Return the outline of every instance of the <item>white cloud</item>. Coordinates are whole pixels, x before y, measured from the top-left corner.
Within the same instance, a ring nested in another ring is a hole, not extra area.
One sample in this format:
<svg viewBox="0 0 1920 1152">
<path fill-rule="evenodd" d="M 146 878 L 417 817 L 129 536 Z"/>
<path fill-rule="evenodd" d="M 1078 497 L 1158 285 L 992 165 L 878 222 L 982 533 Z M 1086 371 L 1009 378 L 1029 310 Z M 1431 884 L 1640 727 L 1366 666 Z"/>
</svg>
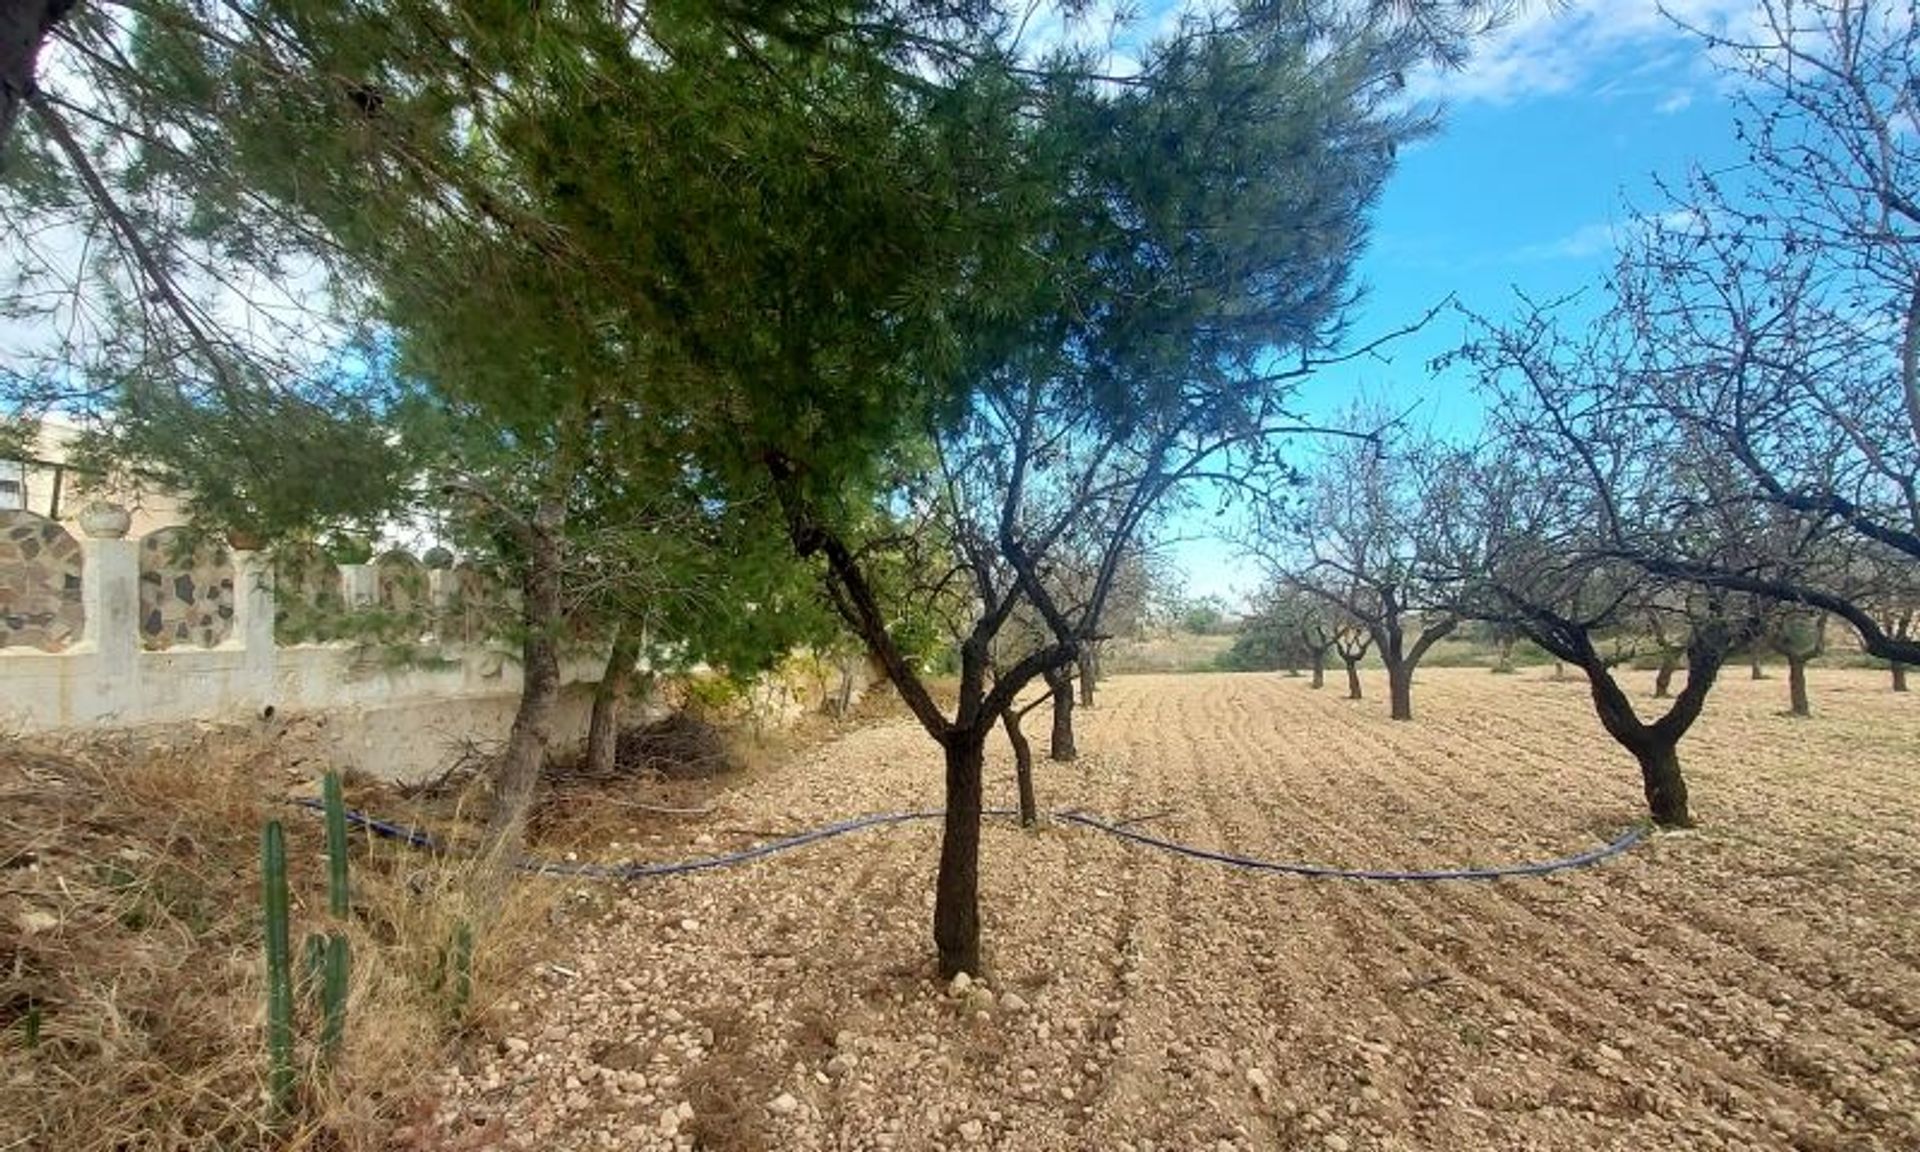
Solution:
<svg viewBox="0 0 1920 1152">
<path fill-rule="evenodd" d="M 1516 261 L 1531 262 L 1558 260 L 1582 260 L 1613 250 L 1618 236 L 1618 229 L 1611 221 L 1585 224 L 1562 236 L 1549 241 L 1525 245 L 1513 251 L 1511 258 Z"/>
<path fill-rule="evenodd" d="M 1538 262 L 1560 260 L 1584 260 L 1618 251 L 1623 242 L 1648 239 L 1657 233 L 1682 234 L 1702 232 L 1709 224 L 1711 219 L 1695 208 L 1679 208 L 1648 216 L 1633 216 L 1624 221 L 1607 220 L 1586 223 L 1555 239 L 1521 246 L 1508 253 L 1507 259 L 1518 262 Z"/>
<path fill-rule="evenodd" d="M 1556 94 L 1602 86 L 1601 77 L 1617 78 L 1623 68 L 1629 71 L 1663 71 L 1682 64 L 1688 54 L 1675 51 L 1693 39 L 1662 11 L 1660 0 L 1581 0 L 1567 7 L 1536 2 L 1484 41 L 1464 68 L 1452 71 L 1427 69 L 1410 79 L 1410 91 L 1417 99 L 1506 104 L 1532 96 Z M 1745 26 L 1756 19 L 1758 0 L 1665 0 L 1664 9 L 1689 26 L 1705 30 Z M 1611 94 L 1618 95 L 1629 89 L 1614 87 Z"/>
<path fill-rule="evenodd" d="M 1675 114 L 1688 108 L 1693 103 L 1694 97 L 1692 89 L 1686 88 L 1677 88 L 1655 105 L 1655 111 L 1660 114 L 1667 115 Z"/>
</svg>

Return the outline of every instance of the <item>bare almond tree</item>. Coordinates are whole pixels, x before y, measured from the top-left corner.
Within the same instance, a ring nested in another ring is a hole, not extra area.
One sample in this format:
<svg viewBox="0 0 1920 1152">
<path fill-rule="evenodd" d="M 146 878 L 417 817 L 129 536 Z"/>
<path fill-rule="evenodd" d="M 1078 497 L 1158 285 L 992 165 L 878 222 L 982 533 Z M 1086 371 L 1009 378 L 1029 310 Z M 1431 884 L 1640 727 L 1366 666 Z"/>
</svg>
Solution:
<svg viewBox="0 0 1920 1152">
<path fill-rule="evenodd" d="M 1683 429 L 1699 453 L 1727 461 L 1738 481 L 1715 498 L 1765 503 L 1797 525 L 1786 537 L 1819 542 L 1789 555 L 1635 556 L 1649 570 L 1835 616 L 1859 632 L 1867 652 L 1901 664 L 1920 660 L 1920 642 L 1891 630 L 1872 607 L 1886 597 L 1873 580 L 1886 572 L 1856 561 L 1866 550 L 1909 570 L 1920 565 L 1920 6 L 1909 0 L 1763 0 L 1750 32 L 1699 35 L 1731 72 L 1749 164 L 1727 172 L 1696 171 L 1635 222 L 1615 278 L 1620 322 L 1632 331 L 1614 388 L 1620 398 Z"/>
<path fill-rule="evenodd" d="M 1310 470 L 1304 501 L 1294 503 L 1286 492 L 1262 502 L 1243 543 L 1275 579 L 1325 602 L 1340 621 L 1364 628 L 1387 673 L 1391 718 L 1412 720 L 1412 675 L 1431 646 L 1454 631 L 1461 619 L 1451 600 L 1453 585 L 1432 578 L 1420 444 L 1396 425 L 1392 415 L 1375 406 L 1349 409 L 1340 422 L 1358 434 L 1333 438 Z"/>
</svg>

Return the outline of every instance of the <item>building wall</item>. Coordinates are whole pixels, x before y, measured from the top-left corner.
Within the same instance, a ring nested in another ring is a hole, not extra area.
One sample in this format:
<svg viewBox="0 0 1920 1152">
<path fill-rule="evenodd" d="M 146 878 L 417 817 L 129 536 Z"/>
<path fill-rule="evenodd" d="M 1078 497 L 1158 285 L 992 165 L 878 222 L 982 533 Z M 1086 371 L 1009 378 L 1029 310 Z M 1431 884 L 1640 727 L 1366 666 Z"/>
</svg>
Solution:
<svg viewBox="0 0 1920 1152">
<path fill-rule="evenodd" d="M 21 510 L 52 518 L 78 533 L 78 517 L 85 505 L 102 498 L 131 511 L 133 520 L 131 535 L 142 536 L 185 520 L 179 496 L 137 485 L 124 477 L 108 477 L 77 471 L 67 465 L 73 444 L 80 434 L 77 428 L 51 420 L 41 420 L 30 460 L 0 459 L 0 511 Z"/>
</svg>

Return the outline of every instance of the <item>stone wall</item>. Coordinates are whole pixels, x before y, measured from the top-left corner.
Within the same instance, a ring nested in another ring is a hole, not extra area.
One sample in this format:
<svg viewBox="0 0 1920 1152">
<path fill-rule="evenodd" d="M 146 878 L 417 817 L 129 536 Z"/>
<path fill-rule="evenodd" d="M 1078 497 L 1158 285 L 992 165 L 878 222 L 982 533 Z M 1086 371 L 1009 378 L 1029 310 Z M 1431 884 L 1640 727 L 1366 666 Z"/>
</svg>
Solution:
<svg viewBox="0 0 1920 1152">
<path fill-rule="evenodd" d="M 139 542 L 139 616 L 142 645 L 149 650 L 165 650 L 176 646 L 214 648 L 231 636 L 234 613 L 235 569 L 226 545 L 190 533 L 186 528 L 171 527 L 149 534 Z"/>
<path fill-rule="evenodd" d="M 84 627 L 85 615 L 82 599 L 84 560 L 81 545 L 65 528 L 30 511 L 0 510 L 0 648 L 27 648 L 56 653 L 78 641 Z"/>
<path fill-rule="evenodd" d="M 270 564 L 267 557 L 164 529 L 138 541 L 110 538 L 80 540 L 39 517 L 16 513 L 0 527 L 0 729 L 56 732 L 214 721 L 324 718 L 323 728 L 337 735 L 337 763 L 392 777 L 411 778 L 437 771 L 471 741 L 484 745 L 505 740 L 522 683 L 514 652 L 493 641 L 433 637 L 414 629 L 404 645 L 369 640 L 352 622 L 357 610 L 387 619 L 396 608 L 411 616 L 416 596 L 422 606 L 452 591 L 448 573 L 423 571 L 410 557 L 370 565 Z M 562 669 L 569 688 L 555 736 L 561 745 L 585 739 L 587 688 L 600 673 L 601 659 L 589 653 Z M 324 621 L 332 638 L 275 640 L 285 622 L 275 605 L 277 585 Z M 463 632 L 482 633 L 479 620 L 463 623 Z"/>
<path fill-rule="evenodd" d="M 17 516 L 0 524 L 0 730 L 87 731 L 200 721 L 285 724 L 298 721 L 324 733 L 332 762 L 390 778 L 415 779 L 437 773 L 470 746 L 505 742 L 522 685 L 516 650 L 498 638 L 510 629 L 516 596 L 478 569 L 428 569 L 402 552 L 362 565 L 336 565 L 314 552 L 289 551 L 273 558 L 164 530 L 136 542 L 107 536 L 76 541 L 56 524 Z M 757 722 L 777 725 L 815 707 L 840 672 L 802 654 L 781 674 L 764 678 L 748 696 Z M 560 748 L 585 740 L 592 685 L 603 669 L 605 652 L 584 641 L 562 671 L 565 690 L 555 735 Z"/>
</svg>

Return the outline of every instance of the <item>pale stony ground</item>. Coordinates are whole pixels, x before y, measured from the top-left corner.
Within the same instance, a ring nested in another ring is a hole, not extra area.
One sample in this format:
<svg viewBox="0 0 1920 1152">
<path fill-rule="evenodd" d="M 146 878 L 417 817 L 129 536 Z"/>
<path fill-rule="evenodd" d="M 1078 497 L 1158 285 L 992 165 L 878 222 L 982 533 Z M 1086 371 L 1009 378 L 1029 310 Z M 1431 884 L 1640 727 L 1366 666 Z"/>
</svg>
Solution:
<svg viewBox="0 0 1920 1152">
<path fill-rule="evenodd" d="M 555 959 L 444 1077 L 444 1103 L 415 1147 L 565 1149 L 1368 1149 L 1920 1149 L 1920 697 L 1895 697 L 1880 674 L 1816 670 L 1814 720 L 1781 717 L 1783 682 L 1751 682 L 1729 677 L 1684 749 L 1701 826 L 1577 874 L 1485 884 L 1373 885 L 1267 876 L 1171 856 L 1073 827 L 989 829 L 983 859 L 987 986 L 959 996 L 933 981 L 929 927 L 938 833 L 932 824 L 859 833 L 736 869 L 608 889 L 581 886 L 556 934 Z M 1116 678 L 1081 720 L 1079 764 L 1040 768 L 1041 803 L 1124 818 L 1172 809 L 1143 827 L 1194 844 L 1327 864 L 1416 867 L 1547 858 L 1600 845 L 1641 814 L 1634 767 L 1601 733 L 1580 683 L 1461 669 L 1421 674 L 1415 724 L 1391 724 L 1377 699 L 1358 704 L 1275 675 Z M 866 812 L 938 805 L 940 772 L 934 746 L 906 720 L 858 731 L 754 782 L 715 811 L 607 848 L 607 858 L 676 859 Z M 989 804 L 1013 802 L 1002 746 L 990 766 Z"/>
</svg>

